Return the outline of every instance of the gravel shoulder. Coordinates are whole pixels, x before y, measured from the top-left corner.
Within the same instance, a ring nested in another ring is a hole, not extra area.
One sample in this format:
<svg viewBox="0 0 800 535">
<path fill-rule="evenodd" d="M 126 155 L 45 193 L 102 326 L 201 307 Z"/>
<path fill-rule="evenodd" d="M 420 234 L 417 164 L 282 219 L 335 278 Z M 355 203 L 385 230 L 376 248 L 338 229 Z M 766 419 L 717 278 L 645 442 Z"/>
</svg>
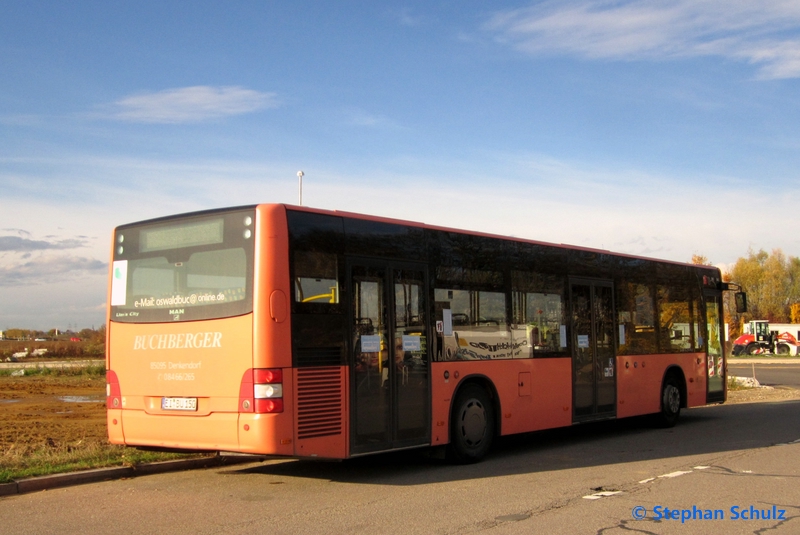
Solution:
<svg viewBox="0 0 800 535">
<path fill-rule="evenodd" d="M 786 401 L 800 399 L 800 391 L 789 387 L 762 387 L 739 390 L 729 390 L 728 393 L 727 403 L 773 402 Z"/>
</svg>

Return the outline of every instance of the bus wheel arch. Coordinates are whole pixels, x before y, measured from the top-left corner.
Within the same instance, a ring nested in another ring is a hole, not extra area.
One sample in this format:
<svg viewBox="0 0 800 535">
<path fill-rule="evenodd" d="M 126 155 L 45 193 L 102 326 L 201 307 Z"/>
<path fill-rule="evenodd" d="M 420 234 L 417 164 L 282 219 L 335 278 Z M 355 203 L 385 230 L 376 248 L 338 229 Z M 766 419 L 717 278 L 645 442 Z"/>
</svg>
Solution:
<svg viewBox="0 0 800 535">
<path fill-rule="evenodd" d="M 500 412 L 500 405 L 498 396 L 493 384 L 487 378 L 480 376 L 466 377 L 457 388 L 451 405 L 450 418 L 450 438 L 447 450 L 447 456 L 451 461 L 461 464 L 466 464 L 478 462 L 487 454 L 491 447 L 495 436 L 499 434 Z"/>
<path fill-rule="evenodd" d="M 666 370 L 660 391 L 660 411 L 657 415 L 657 422 L 660 427 L 670 428 L 676 425 L 680 417 L 680 410 L 687 407 L 687 390 L 685 377 L 680 367 L 676 366 L 672 366 Z"/>
</svg>

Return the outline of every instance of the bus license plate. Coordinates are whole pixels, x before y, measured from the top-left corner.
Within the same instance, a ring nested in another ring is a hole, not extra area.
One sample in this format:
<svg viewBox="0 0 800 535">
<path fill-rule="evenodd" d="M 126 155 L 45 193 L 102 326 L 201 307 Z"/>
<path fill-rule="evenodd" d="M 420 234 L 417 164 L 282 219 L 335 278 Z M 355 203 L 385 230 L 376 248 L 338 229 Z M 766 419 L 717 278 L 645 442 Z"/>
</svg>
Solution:
<svg viewBox="0 0 800 535">
<path fill-rule="evenodd" d="M 186 398 L 164 397 L 162 400 L 161 406 L 162 410 L 197 411 L 197 398 Z"/>
</svg>

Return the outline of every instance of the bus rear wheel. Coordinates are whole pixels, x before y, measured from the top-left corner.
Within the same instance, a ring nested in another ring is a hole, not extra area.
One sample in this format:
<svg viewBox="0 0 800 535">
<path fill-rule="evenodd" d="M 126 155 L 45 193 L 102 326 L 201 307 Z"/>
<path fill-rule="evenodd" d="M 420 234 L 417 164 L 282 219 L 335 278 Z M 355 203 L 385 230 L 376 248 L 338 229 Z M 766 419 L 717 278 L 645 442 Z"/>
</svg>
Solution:
<svg viewBox="0 0 800 535">
<path fill-rule="evenodd" d="M 448 457 L 455 462 L 463 464 L 478 462 L 486 455 L 491 447 L 494 438 L 495 422 L 495 416 L 492 402 L 486 390 L 475 384 L 470 384 L 462 388 L 456 399 L 451 420 L 451 430 L 450 443 L 448 449 Z"/>
</svg>

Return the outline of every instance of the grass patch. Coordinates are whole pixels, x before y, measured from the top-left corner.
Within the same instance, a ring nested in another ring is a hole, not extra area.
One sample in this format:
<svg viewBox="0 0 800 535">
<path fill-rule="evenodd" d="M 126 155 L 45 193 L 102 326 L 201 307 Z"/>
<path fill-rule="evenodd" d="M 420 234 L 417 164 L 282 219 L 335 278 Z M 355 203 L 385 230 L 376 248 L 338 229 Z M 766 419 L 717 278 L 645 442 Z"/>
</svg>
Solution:
<svg viewBox="0 0 800 535">
<path fill-rule="evenodd" d="M 0 377 L 8 377 L 20 372 L 20 370 L 24 370 L 24 376 L 38 376 L 71 377 L 83 376 L 92 377 L 104 377 L 106 373 L 105 365 L 96 365 L 98 366 L 54 367 L 6 368 L 0 369 Z"/>
<path fill-rule="evenodd" d="M 32 449 L 23 447 L 17 448 L 13 446 L 0 455 L 0 484 L 33 477 L 99 468 L 118 466 L 136 466 L 142 464 L 170 460 L 202 457 L 202 454 L 184 454 L 143 451 L 128 447 L 97 442 L 78 441 L 77 443 L 56 447 L 42 446 Z"/>
</svg>

